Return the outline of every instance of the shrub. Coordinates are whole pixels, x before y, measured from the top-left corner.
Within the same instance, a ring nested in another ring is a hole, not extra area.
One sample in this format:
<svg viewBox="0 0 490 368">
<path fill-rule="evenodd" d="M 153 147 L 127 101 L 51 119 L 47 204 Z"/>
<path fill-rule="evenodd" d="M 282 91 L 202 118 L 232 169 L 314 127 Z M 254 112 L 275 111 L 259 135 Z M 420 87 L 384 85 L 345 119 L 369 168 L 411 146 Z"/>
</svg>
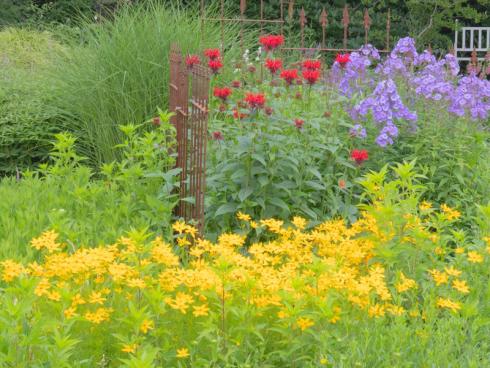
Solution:
<svg viewBox="0 0 490 368">
<path fill-rule="evenodd" d="M 86 160 L 76 154 L 74 145 L 76 139 L 65 133 L 61 133 L 56 136 L 56 142 L 51 155 L 53 161 L 51 165 L 43 164 L 39 170 L 25 173 L 19 182 L 12 178 L 3 179 L 0 183 L 0 210 L 4 215 L 0 217 L 0 255 L 14 257 L 32 257 L 32 251 L 26 246 L 32 236 L 48 229 L 53 229 L 70 239 L 77 245 L 94 246 L 104 242 L 114 241 L 132 227 L 145 230 L 168 237 L 172 210 L 177 200 L 173 193 L 175 177 L 178 172 L 172 168 L 174 160 L 168 153 L 174 146 L 171 127 L 166 122 L 157 129 L 141 134 L 142 126 L 129 125 L 121 127 L 125 138 L 119 148 L 124 158 L 119 162 L 115 162 L 105 165 L 100 169 L 102 177 L 94 176 L 92 169 L 81 163 Z"/>
<path fill-rule="evenodd" d="M 484 338 L 488 333 L 488 262 L 490 258 L 490 237 L 474 239 L 469 244 L 455 231 L 454 223 L 461 214 L 447 205 L 435 210 L 419 200 L 424 188 L 410 163 L 393 168 L 394 181 L 386 181 L 387 167 L 362 179 L 365 200 L 362 217 L 350 227 L 341 220 L 328 220 L 309 230 L 307 221 L 299 217 L 293 218 L 291 227 L 278 220 L 266 219 L 257 222 L 239 212 L 244 233 L 222 233 L 215 244 L 196 237 L 196 229 L 181 222 L 172 225 L 177 234 L 174 245 L 140 231 L 133 231 L 110 246 L 72 249 L 66 238 L 48 230 L 31 241 L 36 253 L 37 263 L 21 264 L 11 260 L 2 260 L 2 305 L 8 306 L 0 310 L 0 347 L 4 364 L 36 364 L 47 361 L 58 366 L 123 364 L 132 367 L 171 366 L 289 366 L 395 366 L 432 364 L 436 366 L 459 365 L 478 365 L 488 358 L 489 347 Z M 245 235 L 260 228 L 269 233 L 270 241 L 247 244 Z"/>
</svg>

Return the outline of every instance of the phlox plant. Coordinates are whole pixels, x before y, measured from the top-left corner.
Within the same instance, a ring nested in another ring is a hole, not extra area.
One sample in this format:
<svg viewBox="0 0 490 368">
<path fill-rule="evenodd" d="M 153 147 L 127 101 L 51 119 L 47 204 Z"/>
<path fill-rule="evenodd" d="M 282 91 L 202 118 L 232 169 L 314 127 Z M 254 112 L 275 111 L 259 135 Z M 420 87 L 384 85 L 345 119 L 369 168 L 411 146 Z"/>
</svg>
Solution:
<svg viewBox="0 0 490 368">
<path fill-rule="evenodd" d="M 277 219 L 255 220 L 239 211 L 242 232 L 222 232 L 215 243 L 198 237 L 196 228 L 179 221 L 173 224 L 174 240 L 166 241 L 144 231 L 130 231 L 111 245 L 73 248 L 68 239 L 51 229 L 41 233 L 29 242 L 37 261 L 21 263 L 8 259 L 0 260 L 0 303 L 0 360 L 4 366 L 36 366 L 48 362 L 58 366 L 199 367 L 226 366 L 277 367 L 368 366 L 387 367 L 422 366 L 427 362 L 439 366 L 486 366 L 490 347 L 483 341 L 489 330 L 488 292 L 490 241 L 487 227 L 482 227 L 482 237 L 467 240 L 454 225 L 462 213 L 444 204 L 438 208 L 419 200 L 424 190 L 423 177 L 416 172 L 414 162 L 368 174 L 360 182 L 365 189 L 360 219 L 349 226 L 343 219 L 327 220 L 311 228 L 303 217 L 292 217 L 290 226 Z M 269 234 L 269 241 L 247 242 L 247 234 L 260 230 Z"/>
</svg>

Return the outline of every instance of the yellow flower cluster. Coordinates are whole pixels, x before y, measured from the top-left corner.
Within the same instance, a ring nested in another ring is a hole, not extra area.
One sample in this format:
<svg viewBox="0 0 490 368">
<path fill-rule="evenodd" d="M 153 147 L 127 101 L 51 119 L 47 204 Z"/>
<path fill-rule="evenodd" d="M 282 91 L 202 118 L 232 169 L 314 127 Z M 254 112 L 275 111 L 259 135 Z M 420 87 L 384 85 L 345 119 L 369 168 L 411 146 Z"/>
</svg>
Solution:
<svg viewBox="0 0 490 368">
<path fill-rule="evenodd" d="M 461 309 L 463 296 L 472 290 L 465 280 L 461 279 L 462 271 L 438 257 L 427 271 L 431 278 L 417 276 L 411 268 L 397 269 L 383 259 L 386 244 L 394 242 L 393 228 L 381 229 L 372 215 L 365 213 L 358 221 L 349 226 L 342 220 L 325 221 L 308 231 L 306 219 L 294 217 L 290 226 L 277 219 L 266 219 L 256 222 L 250 228 L 261 227 L 268 232 L 267 241 L 246 244 L 246 234 L 222 233 L 215 243 L 197 237 L 196 228 L 182 222 L 174 223 L 173 228 L 177 235 L 175 245 L 165 242 L 161 237 L 147 242 L 147 236 L 125 236 L 112 245 L 68 251 L 58 240 L 58 234 L 49 230 L 31 242 L 33 247 L 44 252 L 42 262 L 23 265 L 11 260 L 1 262 L 3 282 L 14 282 L 21 277 L 33 280 L 36 303 L 57 306 L 62 318 L 90 324 L 94 328 L 113 319 L 128 319 L 128 303 L 149 306 L 135 323 L 135 330 L 146 338 L 158 330 L 159 314 L 167 314 L 166 320 L 200 319 L 221 320 L 215 316 L 224 314 L 230 304 L 248 309 L 247 316 L 267 317 L 269 322 L 301 331 L 322 326 L 324 322 L 335 324 L 352 309 L 374 318 L 424 315 L 423 308 L 414 303 L 407 293 L 420 293 L 424 282 L 447 290 L 433 299 L 431 305 L 457 312 Z M 417 243 L 414 239 L 422 233 L 432 246 L 431 233 L 417 217 L 409 215 L 406 233 L 400 239 L 415 247 Z M 464 259 L 468 266 L 485 261 L 484 252 L 469 251 Z M 121 352 L 134 353 L 142 340 L 128 340 L 122 344 Z M 457 213 L 448 208 L 442 208 L 448 218 L 457 218 Z M 186 358 L 190 354 L 185 347 L 177 351 L 177 357 Z M 238 214 L 238 218 L 250 224 L 252 220 L 247 214 Z"/>
</svg>

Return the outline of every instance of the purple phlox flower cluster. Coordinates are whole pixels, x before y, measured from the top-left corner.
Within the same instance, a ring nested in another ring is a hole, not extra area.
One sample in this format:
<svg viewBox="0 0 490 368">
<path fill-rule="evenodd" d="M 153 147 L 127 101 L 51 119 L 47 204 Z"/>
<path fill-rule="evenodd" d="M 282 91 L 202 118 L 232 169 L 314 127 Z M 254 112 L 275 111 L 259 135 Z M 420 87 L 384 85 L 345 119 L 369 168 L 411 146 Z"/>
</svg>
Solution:
<svg viewBox="0 0 490 368">
<path fill-rule="evenodd" d="M 444 56 L 445 64 L 451 75 L 451 76 L 456 77 L 459 73 L 460 69 L 458 61 L 455 55 L 449 53 Z"/>
<path fill-rule="evenodd" d="M 347 64 L 341 77 L 339 83 L 339 90 L 341 94 L 346 96 L 351 97 L 353 93 L 360 92 L 362 88 L 366 75 L 366 70 L 371 64 L 369 58 L 356 52 L 352 52 L 350 55 L 350 60 Z"/>
<path fill-rule="evenodd" d="M 418 71 L 411 80 L 412 84 L 414 85 L 416 94 L 435 101 L 445 100 L 449 100 L 454 90 L 454 84 L 448 79 L 450 78 L 445 67 L 446 63 L 445 59 L 437 61 L 433 58 L 427 58 L 427 63 L 424 68 Z"/>
<path fill-rule="evenodd" d="M 406 37 L 399 40 L 396 45 L 394 49 L 392 50 L 390 55 L 399 57 L 407 61 L 414 62 L 417 58 L 418 54 L 416 50 L 415 43 L 414 39 L 410 37 Z"/>
<path fill-rule="evenodd" d="M 420 66 L 426 64 L 432 64 L 436 62 L 436 59 L 432 53 L 427 50 L 425 50 L 415 58 L 414 65 L 416 66 Z"/>
<path fill-rule="evenodd" d="M 449 111 L 459 116 L 464 116 L 466 112 L 469 112 L 471 117 L 473 120 L 482 119 L 487 119 L 490 114 L 490 81 L 478 78 L 475 74 L 471 74 L 460 79 L 457 87 L 452 96 Z"/>
<path fill-rule="evenodd" d="M 411 37 L 406 37 L 399 40 L 395 47 L 385 61 L 377 66 L 375 72 L 383 75 L 389 77 L 396 75 L 408 76 L 409 72 L 409 66 L 414 63 L 418 56 L 415 46 L 415 42 Z"/>
<path fill-rule="evenodd" d="M 380 60 L 380 55 L 378 51 L 373 45 L 369 44 L 365 44 L 358 50 L 359 54 L 368 58 L 372 60 Z"/>
<path fill-rule="evenodd" d="M 373 93 L 352 109 L 351 115 L 354 120 L 361 118 L 365 118 L 370 111 L 372 111 L 372 115 L 375 122 L 380 125 L 383 124 L 382 130 L 376 140 L 377 144 L 383 147 L 393 143 L 393 139 L 398 135 L 398 130 L 394 123 L 395 119 L 400 120 L 416 121 L 417 115 L 409 110 L 403 103 L 398 93 L 395 83 L 390 79 L 386 79 L 378 83 Z"/>
<path fill-rule="evenodd" d="M 350 130 L 350 135 L 353 137 L 364 139 L 367 137 L 366 129 L 360 124 L 355 124 Z"/>
</svg>

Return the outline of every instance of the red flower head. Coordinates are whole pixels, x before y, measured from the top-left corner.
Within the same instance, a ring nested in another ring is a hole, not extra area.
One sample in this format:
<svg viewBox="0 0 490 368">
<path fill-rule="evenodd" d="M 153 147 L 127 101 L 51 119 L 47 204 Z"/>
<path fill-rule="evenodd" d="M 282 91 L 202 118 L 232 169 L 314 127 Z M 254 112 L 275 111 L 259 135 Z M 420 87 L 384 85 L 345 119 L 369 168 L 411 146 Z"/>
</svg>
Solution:
<svg viewBox="0 0 490 368">
<path fill-rule="evenodd" d="M 317 70 L 321 68 L 321 64 L 320 60 L 316 60 L 308 59 L 302 62 L 302 65 L 303 69 L 312 70 Z"/>
<path fill-rule="evenodd" d="M 210 59 L 208 63 L 208 67 L 212 70 L 213 74 L 217 74 L 219 71 L 223 66 L 223 65 L 220 59 Z"/>
<path fill-rule="evenodd" d="M 338 184 L 338 185 L 340 189 L 344 189 L 346 188 L 346 184 L 345 180 L 341 179 L 339 179 Z"/>
<path fill-rule="evenodd" d="M 367 151 L 365 150 L 361 150 L 353 149 L 350 156 L 352 160 L 353 160 L 359 165 L 361 164 L 368 159 L 369 156 Z"/>
<path fill-rule="evenodd" d="M 337 54 L 336 59 L 335 57 L 335 62 L 339 63 L 342 66 L 340 67 L 345 67 L 345 66 L 349 61 L 350 63 L 350 56 L 347 52 L 346 54 Z"/>
<path fill-rule="evenodd" d="M 251 109 L 262 108 L 266 102 L 265 95 L 261 93 L 253 94 L 255 93 L 247 93 L 245 99 Z"/>
<path fill-rule="evenodd" d="M 259 38 L 259 40 L 260 44 L 264 47 L 266 51 L 271 51 L 282 45 L 284 42 L 284 36 L 282 35 L 266 35 L 268 36 L 263 36 Z"/>
<path fill-rule="evenodd" d="M 240 88 L 241 86 L 241 82 L 238 80 L 233 80 L 231 83 L 232 87 L 235 88 Z"/>
<path fill-rule="evenodd" d="M 273 75 L 279 70 L 282 68 L 282 60 L 280 59 L 266 59 L 265 61 L 265 65 L 266 67 L 270 72 Z"/>
<path fill-rule="evenodd" d="M 318 70 L 313 70 L 307 69 L 302 72 L 303 78 L 311 85 L 315 84 L 319 78 L 320 76 L 320 71 Z"/>
<path fill-rule="evenodd" d="M 270 116 L 270 114 L 271 116 L 273 112 L 273 108 L 269 106 L 266 106 L 264 110 L 266 114 Z"/>
<path fill-rule="evenodd" d="M 220 131 L 216 131 L 212 133 L 213 139 L 216 140 L 223 140 L 223 136 L 221 132 Z"/>
<path fill-rule="evenodd" d="M 232 94 L 232 90 L 230 88 L 226 87 L 221 88 L 217 87 L 215 87 L 213 93 L 214 96 L 221 99 L 224 103 L 226 101 L 228 97 Z"/>
<path fill-rule="evenodd" d="M 298 77 L 298 70 L 296 69 L 284 69 L 280 74 L 280 78 L 284 79 L 288 85 L 291 85 Z"/>
<path fill-rule="evenodd" d="M 207 49 L 205 50 L 204 51 L 204 55 L 210 59 L 211 60 L 219 59 L 220 57 L 220 50 L 218 49 Z"/>
<path fill-rule="evenodd" d="M 301 129 L 303 126 L 305 122 L 304 120 L 300 119 L 296 119 L 295 118 L 294 123 L 296 127 L 296 128 Z"/>
<path fill-rule="evenodd" d="M 251 73 L 255 73 L 256 71 L 256 67 L 253 65 L 249 65 L 248 67 L 248 71 Z"/>
<path fill-rule="evenodd" d="M 188 55 L 186 58 L 185 62 L 188 68 L 191 69 L 192 69 L 193 66 L 196 65 L 200 64 L 200 60 L 199 56 L 195 55 Z"/>
</svg>

